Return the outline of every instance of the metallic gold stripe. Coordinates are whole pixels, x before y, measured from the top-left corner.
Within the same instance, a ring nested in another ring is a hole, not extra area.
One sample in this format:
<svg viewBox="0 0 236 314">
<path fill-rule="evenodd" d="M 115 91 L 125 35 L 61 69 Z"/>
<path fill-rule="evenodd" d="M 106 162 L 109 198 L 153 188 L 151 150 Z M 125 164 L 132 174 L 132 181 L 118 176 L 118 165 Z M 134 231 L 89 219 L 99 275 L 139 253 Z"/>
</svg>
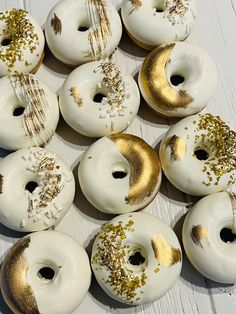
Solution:
<svg viewBox="0 0 236 314">
<path fill-rule="evenodd" d="M 192 240 L 196 245 L 201 247 L 202 249 L 203 247 L 202 240 L 204 239 L 208 241 L 208 233 L 207 229 L 200 225 L 197 225 L 192 227 L 191 233 L 190 235 Z"/>
</svg>

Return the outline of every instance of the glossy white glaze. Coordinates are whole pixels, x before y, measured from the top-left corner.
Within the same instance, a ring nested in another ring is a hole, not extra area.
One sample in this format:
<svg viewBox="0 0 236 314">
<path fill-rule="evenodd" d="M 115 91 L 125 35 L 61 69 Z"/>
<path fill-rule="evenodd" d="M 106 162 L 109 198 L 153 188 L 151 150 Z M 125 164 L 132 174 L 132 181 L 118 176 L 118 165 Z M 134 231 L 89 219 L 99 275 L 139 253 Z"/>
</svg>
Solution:
<svg viewBox="0 0 236 314">
<path fill-rule="evenodd" d="M 0 146 L 6 149 L 15 150 L 26 147 L 35 146 L 39 146 L 47 144 L 50 140 L 54 133 L 59 119 L 59 108 L 56 94 L 52 90 L 49 86 L 37 79 L 34 74 L 23 74 L 12 76 L 7 76 L 0 79 L 0 89 L 5 92 L 0 94 Z M 14 116 L 14 110 L 21 107 L 23 111 L 21 115 Z"/>
<path fill-rule="evenodd" d="M 124 0 L 121 11 L 122 17 L 125 27 L 134 39 L 140 42 L 140 45 L 156 47 L 156 46 L 174 41 L 184 40 L 191 32 L 195 23 L 196 14 L 196 9 L 195 0 Z M 158 13 L 156 10 L 162 11 Z"/>
<path fill-rule="evenodd" d="M 92 269 L 98 282 L 108 295 L 121 302 L 135 305 L 149 303 L 162 297 L 167 291 L 173 287 L 180 274 L 182 263 L 182 258 L 180 244 L 175 234 L 172 229 L 158 218 L 149 214 L 137 213 L 119 215 L 106 224 L 96 238 L 93 247 L 91 262 Z M 138 265 L 133 265 L 130 261 L 130 256 L 132 256 L 138 251 L 145 260 Z M 156 242 L 161 258 L 156 257 L 154 240 Z M 107 257 L 104 261 L 104 253 L 107 253 Z M 173 257 L 173 249 L 177 256 Z M 165 259 L 166 265 L 162 265 Z M 133 286 L 137 288 L 132 289 Z M 117 278 L 116 282 L 113 281 Z"/>
<path fill-rule="evenodd" d="M 45 29 L 46 40 L 50 49 L 56 58 L 69 65 L 76 66 L 80 64 L 95 60 L 104 59 L 112 54 L 120 41 L 122 32 L 122 27 L 119 15 L 114 7 L 108 0 L 62 0 L 55 5 L 51 10 L 48 16 Z M 85 30 L 80 31 L 81 27 Z"/>
<path fill-rule="evenodd" d="M 82 65 L 73 71 L 67 78 L 60 91 L 60 98 L 59 100 L 61 112 L 66 122 L 74 129 L 81 134 L 92 137 L 99 137 L 114 133 L 120 132 L 130 125 L 138 112 L 140 101 L 140 94 L 136 83 L 130 74 L 124 72 L 115 64 L 108 61 L 104 62 L 96 61 Z M 105 96 L 101 101 L 95 102 L 93 97 L 97 94 L 101 94 Z"/>
<path fill-rule="evenodd" d="M 236 281 L 236 275 L 235 271 L 236 263 L 236 242 L 224 242 L 221 238 L 220 233 L 223 228 L 230 228 L 235 235 L 236 231 L 236 194 L 224 192 L 220 192 L 205 197 L 195 204 L 186 217 L 183 227 L 183 232 L 182 234 L 184 247 L 187 255 L 194 267 L 206 277 L 215 281 L 228 284 L 234 284 Z"/>
<path fill-rule="evenodd" d="M 180 121 L 170 128 L 161 143 L 159 155 L 163 171 L 170 182 L 180 190 L 191 195 L 206 195 L 218 192 L 227 189 L 235 182 L 236 176 L 236 171 L 233 159 L 234 153 L 231 155 L 231 159 L 226 158 L 226 160 L 222 162 L 223 155 L 230 156 L 231 148 L 235 147 L 235 133 L 229 134 L 230 128 L 224 133 L 225 126 L 217 128 L 217 123 L 220 125 L 223 121 L 216 117 L 209 114 L 198 115 L 188 117 Z M 205 160 L 200 160 L 195 156 L 197 150 L 204 150 L 208 156 Z M 201 117 L 206 118 L 206 128 L 198 130 Z M 210 126 L 207 123 L 208 117 L 210 122 L 213 119 L 216 123 Z M 211 131 L 205 130 L 209 127 Z M 224 151 L 221 156 L 221 150 Z"/>
<path fill-rule="evenodd" d="M 24 232 L 36 231 L 46 229 L 58 223 L 66 213 L 70 207 L 73 201 L 75 190 L 74 176 L 68 166 L 53 153 L 41 148 L 30 148 L 19 150 L 2 159 L 0 163 L 0 181 L 1 185 L 0 196 L 0 222 L 12 229 Z M 37 186 L 32 193 L 26 189 L 26 185 L 30 182 L 35 182 Z"/>
</svg>

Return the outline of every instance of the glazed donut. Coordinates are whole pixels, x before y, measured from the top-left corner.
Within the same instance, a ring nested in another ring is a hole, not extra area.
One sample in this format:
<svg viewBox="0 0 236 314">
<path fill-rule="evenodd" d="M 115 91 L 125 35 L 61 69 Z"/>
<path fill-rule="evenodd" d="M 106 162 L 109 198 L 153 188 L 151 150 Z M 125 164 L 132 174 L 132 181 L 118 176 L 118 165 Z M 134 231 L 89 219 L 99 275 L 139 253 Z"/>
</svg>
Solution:
<svg viewBox="0 0 236 314">
<path fill-rule="evenodd" d="M 72 313 L 75 309 L 83 300 L 89 288 L 91 279 L 91 273 L 88 256 L 86 252 L 75 239 L 65 234 L 54 231 L 40 231 L 26 236 L 17 241 L 6 255 L 1 268 L 1 292 L 6 303 L 14 313 L 42 313 L 59 314 Z"/>
<path fill-rule="evenodd" d="M 157 299 L 161 298 L 175 283 L 179 277 L 182 265 L 182 256 L 180 244 L 175 234 L 171 228 L 156 217 L 148 214 L 138 213 L 126 214 L 118 216 L 102 227 L 100 233 L 96 236 L 92 251 L 91 264 L 93 271 L 98 282 L 108 295 L 120 302 L 134 305 L 138 305 L 152 302 Z"/>
<path fill-rule="evenodd" d="M 45 33 L 48 46 L 55 57 L 66 64 L 74 66 L 91 61 L 103 59 L 111 55 L 118 45 L 122 34 L 122 27 L 119 15 L 111 3 L 107 0 L 62 0 L 53 7 L 48 16 L 46 23 Z"/>
<path fill-rule="evenodd" d="M 204 51 L 199 48 L 186 43 L 172 43 L 160 46 L 147 55 L 143 63 L 139 75 L 139 85 L 142 95 L 149 106 L 158 114 L 170 117 L 183 117 L 191 115 L 200 111 L 206 106 L 213 94 L 217 86 L 218 78 L 216 67 L 213 61 Z"/>
<path fill-rule="evenodd" d="M 90 203 L 99 210 L 106 213 L 115 214 L 125 213 L 139 210 L 147 206 L 155 197 L 160 187 L 161 181 L 161 169 L 159 160 L 157 155 L 153 148 L 140 138 L 129 134 L 115 134 L 100 139 L 90 146 L 84 154 L 80 163 L 78 172 L 80 185 L 83 192 Z"/>
<path fill-rule="evenodd" d="M 220 192 L 205 197 L 195 204 L 192 209 L 188 213 L 183 226 L 183 243 L 187 255 L 194 267 L 202 274 L 206 277 L 215 281 L 228 284 L 232 284 L 236 283 L 236 272 L 235 274 L 236 262 L 236 193 Z"/>
<path fill-rule="evenodd" d="M 59 108 L 56 94 L 47 85 L 40 81 L 32 74 L 23 73 L 18 75 L 7 76 L 0 79 L 0 89 L 5 92 L 0 94 L 0 146 L 6 149 L 15 150 L 26 147 L 35 146 L 41 146 L 47 144 L 50 140 L 54 133 L 59 119 Z"/>
<path fill-rule="evenodd" d="M 156 46 L 174 41 L 181 41 L 188 37 L 192 30 L 195 23 L 196 13 L 196 9 L 195 0 L 125 0 L 121 9 L 121 13 L 124 24 L 127 31 L 132 40 L 138 45 L 147 50 L 153 50 Z"/>
<path fill-rule="evenodd" d="M 230 129 L 229 126 L 222 121 L 219 116 L 214 116 L 209 113 L 200 115 L 200 114 L 185 118 L 170 128 L 161 143 L 160 150 L 160 157 L 162 168 L 166 176 L 172 184 L 176 186 L 179 190 L 192 195 L 206 195 L 222 191 L 226 189 L 235 183 L 236 175 L 236 132 Z"/>
<path fill-rule="evenodd" d="M 38 23 L 29 15 L 27 11 L 20 9 L 12 9 L 8 11 L 0 11 L 0 76 L 25 72 L 35 73 L 42 62 L 44 54 L 44 46 L 45 42 L 42 30 Z"/>
<path fill-rule="evenodd" d="M 101 137 L 113 133 L 120 132 L 129 126 L 135 117 L 138 111 L 140 102 L 140 94 L 136 83 L 130 74 L 124 74 L 117 65 L 109 61 L 103 62 L 95 61 L 81 66 L 75 70 L 69 75 L 60 91 L 60 100 L 59 100 L 61 112 L 66 122 L 74 129 L 81 134 L 92 137 Z"/>
<path fill-rule="evenodd" d="M 10 228 L 19 231 L 28 232 L 46 229 L 58 223 L 66 213 L 70 207 L 73 201 L 75 190 L 75 186 L 73 174 L 66 164 L 62 161 L 53 153 L 41 148 L 29 148 L 19 150 L 9 155 L 0 161 L 0 222 Z"/>
</svg>

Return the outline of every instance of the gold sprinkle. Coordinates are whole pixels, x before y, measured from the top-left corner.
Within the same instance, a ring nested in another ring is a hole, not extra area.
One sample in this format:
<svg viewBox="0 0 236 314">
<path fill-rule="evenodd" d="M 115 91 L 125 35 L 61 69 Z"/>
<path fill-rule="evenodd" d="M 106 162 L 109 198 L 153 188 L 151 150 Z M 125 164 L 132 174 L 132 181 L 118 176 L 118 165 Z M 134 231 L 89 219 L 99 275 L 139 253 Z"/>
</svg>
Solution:
<svg viewBox="0 0 236 314">
<path fill-rule="evenodd" d="M 156 273 L 157 273 L 161 270 L 158 268 L 157 268 L 153 271 Z"/>
<path fill-rule="evenodd" d="M 203 239 L 208 240 L 208 233 L 207 229 L 200 225 L 195 225 L 197 226 L 193 226 L 191 232 L 191 236 L 192 240 L 194 243 L 202 248 L 203 248 L 202 241 Z"/>
<path fill-rule="evenodd" d="M 74 87 L 72 87 L 71 89 L 70 87 L 71 96 L 73 97 L 74 101 L 78 106 L 79 107 L 81 107 L 83 105 L 83 101 L 79 94 L 79 92 L 78 88 Z"/>
<path fill-rule="evenodd" d="M 55 13 L 54 12 L 54 17 L 55 18 L 51 19 L 51 25 L 55 33 L 55 35 L 60 34 L 61 34 L 62 30 L 62 25 L 61 20 L 57 17 Z"/>
<path fill-rule="evenodd" d="M 182 258 L 180 249 L 174 248 L 168 243 L 162 234 L 159 234 L 152 237 L 152 245 L 155 255 L 156 258 L 160 265 L 162 265 L 166 267 L 170 267 L 179 262 L 181 262 Z"/>
</svg>

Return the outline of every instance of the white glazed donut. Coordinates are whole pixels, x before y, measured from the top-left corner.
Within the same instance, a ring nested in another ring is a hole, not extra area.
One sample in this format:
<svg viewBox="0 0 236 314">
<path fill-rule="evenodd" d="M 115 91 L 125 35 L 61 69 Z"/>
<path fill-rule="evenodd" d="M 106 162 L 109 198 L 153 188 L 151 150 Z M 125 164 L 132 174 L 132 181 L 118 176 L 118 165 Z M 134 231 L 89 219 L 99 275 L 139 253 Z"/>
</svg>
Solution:
<svg viewBox="0 0 236 314">
<path fill-rule="evenodd" d="M 19 150 L 9 155 L 0 161 L 0 222 L 8 227 L 19 231 L 26 232 L 41 230 L 46 229 L 58 223 L 66 213 L 70 207 L 73 201 L 75 190 L 74 176 L 68 166 L 53 153 L 41 148 L 29 148 Z"/>
<path fill-rule="evenodd" d="M 181 41 L 188 37 L 192 30 L 195 23 L 196 13 L 196 9 L 195 0 L 125 0 L 121 9 L 122 18 L 126 29 L 130 37 L 135 43 L 143 48 L 150 50 L 154 49 L 156 46 L 174 41 Z"/>
<path fill-rule="evenodd" d="M 21 9 L 12 9 L 8 11 L 0 11 L 0 76 L 11 74 L 16 74 L 24 72 L 28 72 L 35 73 L 42 62 L 44 54 L 44 49 L 45 39 L 41 28 L 37 22 L 28 14 L 28 12 Z"/>
<path fill-rule="evenodd" d="M 69 75 L 60 91 L 60 106 L 61 112 L 66 122 L 74 129 L 81 134 L 92 137 L 101 137 L 113 133 L 120 132 L 129 126 L 135 117 L 138 111 L 140 102 L 140 94 L 136 83 L 130 74 L 121 72 L 120 68 L 115 64 L 109 61 L 103 62 L 95 61 L 80 66 Z"/>
<path fill-rule="evenodd" d="M 14 313 L 35 314 L 65 314 L 72 313 L 84 298 L 89 288 L 91 279 L 91 271 L 87 254 L 81 245 L 74 239 L 68 235 L 54 231 L 40 231 L 26 236 L 16 242 L 7 254 L 3 262 L 1 269 L 1 292 L 7 304 Z"/>
<path fill-rule="evenodd" d="M 0 94 L 0 147 L 11 150 L 15 150 L 26 147 L 35 146 L 41 146 L 47 144 L 50 140 L 54 133 L 59 119 L 59 108 L 56 94 L 52 91 L 50 87 L 40 81 L 32 74 L 25 73 L 17 75 L 7 76 L 0 79 L 0 90 L 5 92 Z"/>
<path fill-rule="evenodd" d="M 186 217 L 183 227 L 183 242 L 186 253 L 191 262 L 196 269 L 206 277 L 218 282 L 229 284 L 233 284 L 236 283 L 236 271 L 235 273 L 236 263 L 236 193 L 219 192 L 205 197 L 195 204 Z"/>
<path fill-rule="evenodd" d="M 174 117 L 183 117 L 191 115 L 200 111 L 206 106 L 213 94 L 217 86 L 218 78 L 217 70 L 215 65 L 211 58 L 201 49 L 186 43 L 173 43 L 162 45 L 147 55 L 143 63 L 139 75 L 139 86 L 142 94 L 146 102 L 155 112 L 165 116 Z"/>
<path fill-rule="evenodd" d="M 111 55 L 117 47 L 122 35 L 122 27 L 119 15 L 109 0 L 61 0 L 53 7 L 48 16 L 46 24 L 45 33 L 48 46 L 56 58 L 69 65 L 74 66 L 91 61 L 103 59 Z"/>
<path fill-rule="evenodd" d="M 180 244 L 173 230 L 166 224 L 156 217 L 148 214 L 137 213 L 125 214 L 118 216 L 103 226 L 100 232 L 96 237 L 93 247 L 91 259 L 91 265 L 97 281 L 109 296 L 121 302 L 134 305 L 138 305 L 152 302 L 162 297 L 175 283 L 179 277 L 182 265 L 182 256 Z"/>
<path fill-rule="evenodd" d="M 235 183 L 236 175 L 236 132 L 230 129 L 229 126 L 222 121 L 219 116 L 214 116 L 209 113 L 204 114 L 200 114 L 185 118 L 170 128 L 163 140 L 160 147 L 160 157 L 162 168 L 166 176 L 172 184 L 176 186 L 179 190 L 192 195 L 206 195 L 222 191 L 226 189 Z"/>
<path fill-rule="evenodd" d="M 100 139 L 90 146 L 84 154 L 80 163 L 78 172 L 80 185 L 83 192 L 90 203 L 99 210 L 106 213 L 119 214 L 139 210 L 147 206 L 155 197 L 160 187 L 161 181 L 161 169 L 158 156 L 152 147 L 140 138 L 129 134 L 115 134 Z"/>
</svg>

